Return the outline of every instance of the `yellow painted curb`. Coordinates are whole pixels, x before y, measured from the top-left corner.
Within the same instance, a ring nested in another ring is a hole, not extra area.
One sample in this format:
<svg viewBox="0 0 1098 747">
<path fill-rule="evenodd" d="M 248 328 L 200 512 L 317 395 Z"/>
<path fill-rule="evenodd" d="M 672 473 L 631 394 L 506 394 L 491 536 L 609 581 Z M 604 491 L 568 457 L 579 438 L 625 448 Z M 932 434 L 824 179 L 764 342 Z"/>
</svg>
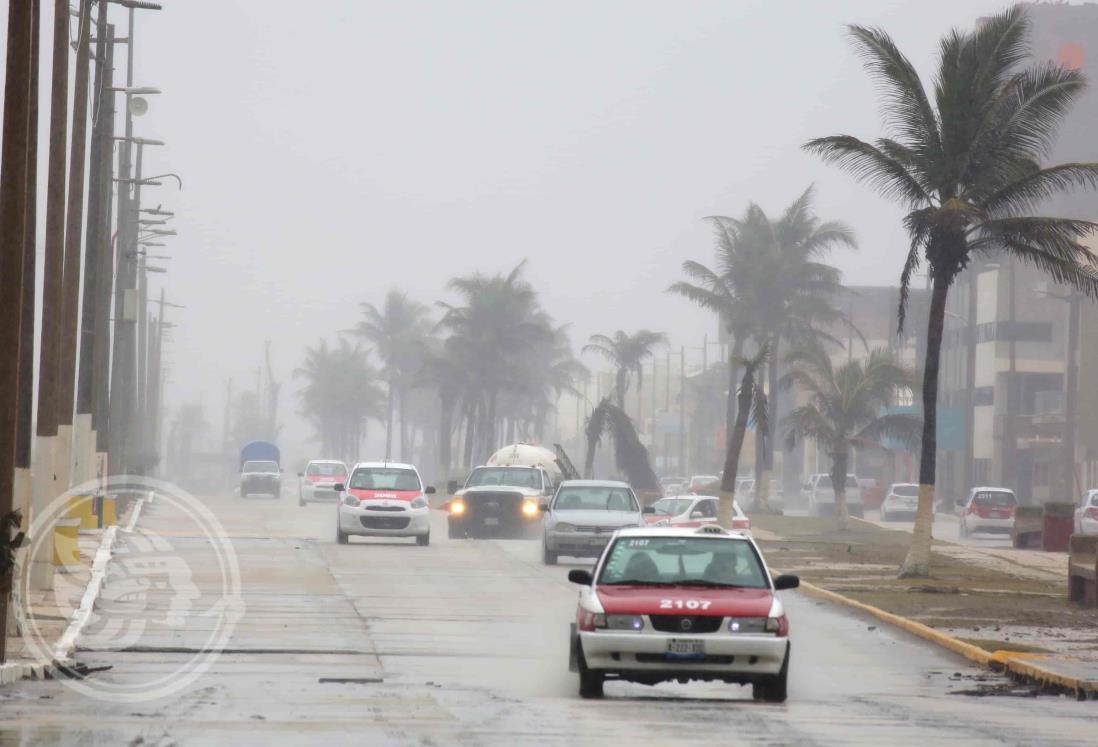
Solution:
<svg viewBox="0 0 1098 747">
<path fill-rule="evenodd" d="M 960 655 L 973 662 L 993 669 L 1004 670 L 1019 677 L 1045 685 L 1073 691 L 1078 699 L 1085 698 L 1087 693 L 1098 694 L 1098 681 L 1058 674 L 1033 663 L 1034 659 L 1047 658 L 1047 655 L 1005 651 L 1000 650 L 993 653 L 910 619 L 861 602 L 802 580 L 800 586 L 807 594 L 862 611 Z"/>
</svg>

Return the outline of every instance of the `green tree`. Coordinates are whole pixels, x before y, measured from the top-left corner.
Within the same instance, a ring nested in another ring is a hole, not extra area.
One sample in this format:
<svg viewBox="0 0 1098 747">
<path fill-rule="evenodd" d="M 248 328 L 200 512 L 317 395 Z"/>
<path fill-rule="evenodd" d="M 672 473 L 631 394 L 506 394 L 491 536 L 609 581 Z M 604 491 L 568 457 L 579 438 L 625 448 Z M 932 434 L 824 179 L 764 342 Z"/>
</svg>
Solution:
<svg viewBox="0 0 1098 747">
<path fill-rule="evenodd" d="M 845 490 L 851 448 L 887 437 L 914 444 L 921 426 L 920 418 L 906 414 L 884 412 L 887 406 L 894 403 L 898 394 L 912 389 L 915 383 L 915 373 L 897 362 L 886 350 L 872 350 L 864 360 L 855 359 L 835 368 L 828 353 L 818 345 L 805 345 L 791 350 L 785 359 L 791 366 L 782 383 L 795 386 L 810 397 L 807 403 L 793 409 L 784 419 L 790 449 L 797 437 L 813 438 L 832 460 L 830 475 L 835 497 L 835 514 L 838 528 L 847 529 L 849 521 Z"/>
<path fill-rule="evenodd" d="M 903 220 L 911 242 L 901 275 L 900 324 L 902 328 L 909 280 L 925 261 L 932 283 L 922 395 L 923 405 L 919 507 L 911 545 L 900 576 L 927 576 L 929 571 L 936 465 L 936 415 L 941 345 L 948 289 L 974 256 L 1003 253 L 1044 270 L 1054 278 L 1092 296 L 1098 295 L 1095 257 L 1081 242 L 1097 226 L 1087 221 L 1042 216 L 1034 210 L 1044 199 L 1073 188 L 1098 186 L 1098 163 L 1070 163 L 1042 168 L 1058 126 L 1086 85 L 1082 74 L 1053 63 L 1023 66 L 1028 54 L 1029 21 L 1023 10 L 1016 6 L 986 20 L 973 32 L 952 31 L 941 40 L 932 100 L 911 63 L 883 30 L 853 26 L 848 30 L 867 71 L 881 89 L 885 125 L 891 135 L 870 143 L 845 134 L 808 141 L 806 149 L 845 169 L 909 211 Z"/>
<path fill-rule="evenodd" d="M 667 338 L 665 334 L 642 329 L 630 334 L 618 329 L 611 337 L 600 334 L 592 335 L 581 351 L 596 353 L 610 362 L 615 369 L 615 386 L 614 391 L 617 407 L 625 412 L 625 397 L 634 375 L 640 387 L 642 381 L 644 361 L 653 355 L 654 348 L 658 345 L 666 344 Z"/>
<path fill-rule="evenodd" d="M 379 385 L 380 378 L 377 371 L 369 364 L 366 350 L 341 338 L 338 346 L 333 348 L 324 340 L 314 347 L 306 348 L 304 363 L 294 371 L 294 377 L 303 381 L 303 387 L 298 391 L 302 413 L 316 429 L 324 455 L 354 462 L 360 457 L 360 448 L 369 418 L 380 418 L 383 408 L 382 402 L 385 397 Z"/>
<path fill-rule="evenodd" d="M 736 419 L 729 434 L 720 495 L 718 501 L 718 523 L 725 527 L 732 527 L 734 494 L 740 456 L 750 420 L 756 427 L 756 450 L 764 449 L 768 431 L 768 401 L 758 376 L 759 370 L 766 365 L 768 350 L 764 344 L 751 358 L 740 358 L 736 363 L 743 368 L 743 375 L 738 389 Z"/>
<path fill-rule="evenodd" d="M 391 459 L 394 411 L 400 412 L 400 459 L 408 458 L 406 403 L 407 394 L 423 363 L 426 342 L 431 330 L 428 307 L 410 298 L 401 290 L 393 289 L 387 293 L 381 308 L 369 303 L 361 303 L 363 317 L 352 332 L 370 342 L 382 364 L 384 377 L 387 384 L 386 459 Z"/>
</svg>

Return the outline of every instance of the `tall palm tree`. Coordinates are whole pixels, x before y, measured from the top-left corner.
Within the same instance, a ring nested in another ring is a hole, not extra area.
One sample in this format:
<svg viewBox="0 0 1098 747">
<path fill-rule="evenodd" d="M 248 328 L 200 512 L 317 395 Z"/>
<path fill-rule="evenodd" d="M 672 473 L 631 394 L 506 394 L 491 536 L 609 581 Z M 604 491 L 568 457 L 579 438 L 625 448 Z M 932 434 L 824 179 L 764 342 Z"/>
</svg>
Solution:
<svg viewBox="0 0 1098 747">
<path fill-rule="evenodd" d="M 471 463 L 474 454 L 487 457 L 497 444 L 498 408 L 501 393 L 511 390 L 522 377 L 523 361 L 537 349 L 553 346 L 554 334 L 551 320 L 540 307 L 536 291 L 522 276 L 525 265 L 524 260 L 507 274 L 487 275 L 477 273 L 452 279 L 447 287 L 461 296 L 461 304 L 439 303 L 445 311 L 437 326 L 438 330 L 448 333 L 452 342 L 448 342 L 460 355 L 471 375 L 470 385 L 462 396 L 466 425 L 466 463 Z"/>
<path fill-rule="evenodd" d="M 624 412 L 626 393 L 635 374 L 639 387 L 642 381 L 644 361 L 652 356 L 656 345 L 666 344 L 667 338 L 665 334 L 642 329 L 630 334 L 618 329 L 611 337 L 600 334 L 592 335 L 581 352 L 593 352 L 607 359 L 615 367 L 615 392 L 617 407 Z"/>
<path fill-rule="evenodd" d="M 392 288 L 387 294 L 381 308 L 369 303 L 361 303 L 363 317 L 352 332 L 371 343 L 382 364 L 388 391 L 386 430 L 386 459 L 392 459 L 392 439 L 394 410 L 399 410 L 401 417 L 401 459 L 407 458 L 407 443 L 405 402 L 409 388 L 422 363 L 425 345 L 431 329 L 428 307 L 408 297 L 406 293 Z"/>
<path fill-rule="evenodd" d="M 848 31 L 867 70 L 883 92 L 885 125 L 892 135 L 870 143 L 846 134 L 811 140 L 804 148 L 845 169 L 909 211 L 903 221 L 912 242 L 901 274 L 900 324 L 902 328 L 908 286 L 915 271 L 926 261 L 932 284 L 922 396 L 924 413 L 921 446 L 919 507 L 911 546 L 900 572 L 905 577 L 928 575 L 935 486 L 938 376 L 946 303 L 950 285 L 975 256 L 1003 253 L 1044 270 L 1056 280 L 1098 297 L 1096 258 L 1081 241 L 1097 227 L 1092 222 L 1041 216 L 1033 211 L 1045 199 L 1075 187 L 1098 187 L 1098 163 L 1068 163 L 1045 168 L 1040 164 L 1054 141 L 1056 129 L 1086 85 L 1082 74 L 1053 63 L 1025 66 L 1030 25 L 1023 9 L 1014 7 L 988 19 L 972 32 L 952 31 L 942 39 L 932 100 L 911 63 L 883 30 L 852 26 Z"/>
<path fill-rule="evenodd" d="M 829 354 L 820 345 L 810 344 L 793 349 L 785 358 L 792 368 L 783 378 L 783 384 L 794 385 L 809 396 L 809 401 L 791 411 L 783 421 L 787 428 L 787 438 L 790 448 L 797 437 L 813 438 L 832 460 L 830 475 L 835 496 L 835 514 L 838 528 L 847 529 L 849 521 L 845 490 L 851 448 L 888 437 L 914 444 L 921 425 L 920 419 L 909 414 L 884 412 L 885 407 L 895 402 L 897 394 L 912 389 L 915 383 L 914 371 L 896 362 L 888 351 L 872 350 L 864 360 L 854 358 L 835 369 Z"/>
<path fill-rule="evenodd" d="M 366 351 L 358 345 L 352 346 L 346 339 L 341 339 L 338 346 L 332 349 L 324 339 L 316 347 L 307 347 L 304 363 L 294 371 L 294 378 L 304 380 L 304 386 L 298 393 L 302 406 L 302 413 L 313 425 L 321 442 L 324 455 L 338 457 L 347 461 L 356 461 L 360 455 L 360 446 L 369 419 L 380 417 L 383 409 L 382 402 L 384 395 L 379 385 L 379 374 L 369 364 Z"/>
<path fill-rule="evenodd" d="M 768 431 L 768 400 L 757 374 L 766 363 L 769 352 L 764 344 L 751 358 L 741 358 L 736 362 L 743 367 L 743 375 L 737 394 L 737 410 L 736 419 L 728 436 L 728 443 L 718 503 L 718 523 L 725 527 L 732 527 L 734 494 L 740 456 L 749 420 L 755 423 L 757 436 L 756 449 L 764 449 Z"/>
</svg>

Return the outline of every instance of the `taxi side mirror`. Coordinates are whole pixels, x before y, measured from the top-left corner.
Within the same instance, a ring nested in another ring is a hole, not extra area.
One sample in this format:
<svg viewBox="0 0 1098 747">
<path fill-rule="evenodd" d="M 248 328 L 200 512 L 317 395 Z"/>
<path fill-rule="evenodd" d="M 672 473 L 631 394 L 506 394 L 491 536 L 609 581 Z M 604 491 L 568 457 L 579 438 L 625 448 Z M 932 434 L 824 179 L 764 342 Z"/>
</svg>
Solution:
<svg viewBox="0 0 1098 747">
<path fill-rule="evenodd" d="M 798 588 L 800 584 L 799 576 L 788 574 L 783 574 L 774 579 L 774 586 L 775 590 L 785 590 Z"/>
<path fill-rule="evenodd" d="M 546 502 L 539 502 L 539 510 L 542 512 L 548 512 L 550 509 L 549 504 L 546 500 Z"/>
<path fill-rule="evenodd" d="M 424 493 L 428 495 L 435 494 L 437 489 L 433 486 L 427 486 L 424 491 Z"/>
<path fill-rule="evenodd" d="M 592 585 L 593 581 L 593 577 L 590 571 L 583 569 L 574 569 L 569 571 L 568 576 L 568 581 L 576 584 L 588 586 Z"/>
<path fill-rule="evenodd" d="M 302 472 L 298 472 L 297 475 L 299 478 L 304 477 L 304 473 Z"/>
<path fill-rule="evenodd" d="M 336 483 L 333 487 L 333 488 L 336 492 L 340 492 L 344 491 L 345 487 L 346 486 L 342 483 Z"/>
</svg>

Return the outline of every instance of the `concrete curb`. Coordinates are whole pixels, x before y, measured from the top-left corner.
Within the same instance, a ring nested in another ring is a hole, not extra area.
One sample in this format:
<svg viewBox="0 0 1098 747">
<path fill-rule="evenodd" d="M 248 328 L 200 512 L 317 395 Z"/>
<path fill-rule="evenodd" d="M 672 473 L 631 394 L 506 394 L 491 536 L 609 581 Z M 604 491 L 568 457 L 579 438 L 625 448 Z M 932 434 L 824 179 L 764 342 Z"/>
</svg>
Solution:
<svg viewBox="0 0 1098 747">
<path fill-rule="evenodd" d="M 799 588 L 809 595 L 820 598 L 861 611 L 959 655 L 979 665 L 998 671 L 1004 671 L 1016 679 L 1049 688 L 1070 692 L 1079 700 L 1098 696 L 1098 681 L 1057 673 L 1034 663 L 1032 654 L 1000 650 L 990 652 L 913 620 L 858 601 L 802 580 Z"/>
<path fill-rule="evenodd" d="M 78 608 L 71 616 L 69 624 L 55 645 L 52 662 L 18 662 L 0 664 L 0 686 L 10 684 L 23 679 L 46 679 L 55 669 L 71 665 L 71 655 L 75 649 L 77 640 L 89 620 L 104 583 L 106 570 L 113 553 L 113 548 L 119 527 L 113 526 L 104 530 L 92 562 L 90 578 Z M 146 497 L 138 500 L 131 513 L 125 532 L 133 531 L 145 502 L 151 501 L 154 494 L 151 490 Z"/>
</svg>

